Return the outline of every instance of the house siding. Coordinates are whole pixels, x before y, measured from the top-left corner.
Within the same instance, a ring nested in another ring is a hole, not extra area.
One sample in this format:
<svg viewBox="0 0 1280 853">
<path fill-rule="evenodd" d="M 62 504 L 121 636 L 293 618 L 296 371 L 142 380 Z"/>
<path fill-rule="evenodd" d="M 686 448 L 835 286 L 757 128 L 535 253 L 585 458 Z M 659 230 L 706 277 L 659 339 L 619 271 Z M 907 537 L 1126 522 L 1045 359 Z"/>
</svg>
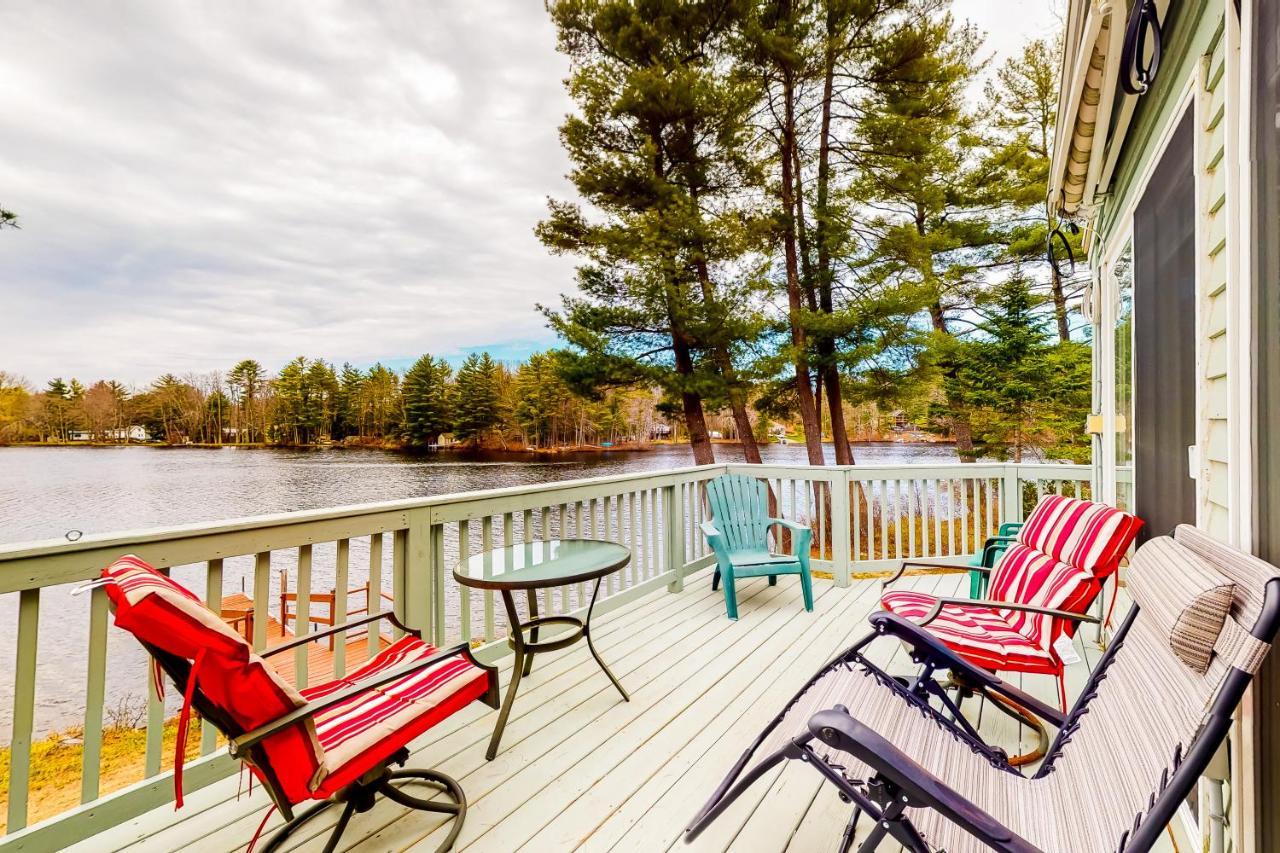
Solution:
<svg viewBox="0 0 1280 853">
<path fill-rule="evenodd" d="M 1229 540 L 1231 531 L 1229 367 L 1231 363 L 1228 335 L 1228 227 L 1225 95 L 1227 91 L 1225 21 L 1218 17 L 1215 31 L 1201 63 L 1197 112 L 1200 137 L 1197 141 L 1197 158 L 1202 256 L 1199 280 L 1199 370 L 1201 377 L 1198 433 L 1199 522 L 1210 534 Z"/>
</svg>

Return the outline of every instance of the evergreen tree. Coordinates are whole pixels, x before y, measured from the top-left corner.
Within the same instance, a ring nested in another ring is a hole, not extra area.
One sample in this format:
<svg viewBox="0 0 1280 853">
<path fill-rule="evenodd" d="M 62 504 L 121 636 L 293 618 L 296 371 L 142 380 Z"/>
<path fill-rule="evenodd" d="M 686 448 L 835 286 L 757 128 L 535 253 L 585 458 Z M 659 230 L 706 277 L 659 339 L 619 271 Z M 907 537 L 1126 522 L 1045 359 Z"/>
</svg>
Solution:
<svg viewBox="0 0 1280 853">
<path fill-rule="evenodd" d="M 420 357 L 405 374 L 402 389 L 404 411 L 405 437 L 411 444 L 426 445 L 437 445 L 441 435 L 450 430 L 453 421 L 452 390 L 450 383 L 452 369 L 443 359 L 436 359 L 428 354 Z"/>
<path fill-rule="evenodd" d="M 987 84 L 986 97 L 994 109 L 991 124 L 1000 141 L 992 155 L 993 170 L 1003 183 L 994 189 L 1010 208 L 1009 222 L 1013 225 L 1007 238 L 1009 257 L 1025 264 L 1032 263 L 1044 269 L 1060 342 L 1070 341 L 1067 302 L 1071 294 L 1060 270 L 1046 262 L 1047 239 L 1054 222 L 1048 199 L 1048 183 L 1058 99 L 1058 74 L 1061 50 L 1060 39 L 1052 43 L 1038 39 L 1027 43 L 1019 55 L 1011 57 L 997 70 L 996 79 Z M 1077 258 L 1081 256 L 1080 236 L 1062 229 Z"/>
<path fill-rule="evenodd" d="M 246 359 L 237 363 L 226 376 L 226 383 L 237 411 L 236 425 L 237 433 L 237 443 L 246 442 L 251 443 L 264 439 L 264 431 L 260 409 L 261 398 L 267 379 L 265 371 L 260 363 L 252 359 Z"/>
<path fill-rule="evenodd" d="M 573 166 L 570 178 L 593 210 L 590 217 L 576 204 L 553 201 L 537 235 L 554 251 L 579 255 L 578 298 L 566 298 L 560 311 L 547 311 L 551 324 L 571 344 L 563 373 L 577 391 L 593 391 L 625 385 L 658 385 L 679 402 L 696 463 L 713 462 L 703 397 L 728 394 L 731 404 L 745 414 L 745 393 L 736 372 L 730 343 L 742 340 L 731 328 L 752 316 L 754 278 L 732 275 L 754 238 L 759 215 L 743 190 L 753 92 L 733 76 L 722 57 L 741 8 L 736 0 L 658 0 L 640 5 L 622 0 L 559 0 L 549 5 L 562 51 L 572 60 L 569 90 L 580 110 L 563 123 L 560 135 Z M 747 293 L 728 294 L 734 283 L 747 287 Z"/>
<path fill-rule="evenodd" d="M 1069 458 L 1078 458 L 1082 425 L 1089 409 L 1089 360 L 1086 347 L 1074 342 L 1051 344 L 1048 338 L 1048 319 L 1021 272 L 994 287 L 977 308 L 984 316 L 970 340 L 949 340 L 946 355 L 957 367 L 943 382 L 948 398 L 961 401 L 970 413 L 976 453 L 1021 462 L 1029 450 L 1045 451 Z"/>
<path fill-rule="evenodd" d="M 975 59 L 981 41 L 973 27 L 957 26 L 949 14 L 918 19 L 877 43 L 879 71 L 871 76 L 858 118 L 859 150 L 852 154 L 860 174 L 850 189 L 857 201 L 882 213 L 867 223 L 872 240 L 861 270 L 867 284 L 911 300 L 928 321 L 937 354 L 933 361 L 944 377 L 953 378 L 958 365 L 951 357 L 955 335 L 990 269 L 999 265 L 1003 246 L 1002 216 L 989 187 L 992 182 L 979 128 L 966 103 L 966 91 L 979 69 Z M 972 462 L 977 458 L 968 413 L 961 399 L 949 395 L 944 405 L 935 407 L 940 427 L 953 434 L 962 461 Z M 954 383 L 943 385 L 949 392 L 959 386 Z"/>
<path fill-rule="evenodd" d="M 363 372 L 345 362 L 338 377 L 338 389 L 335 404 L 336 416 L 334 430 L 335 437 L 346 437 L 364 434 L 364 422 L 361 416 L 360 397 L 365 378 Z"/>
<path fill-rule="evenodd" d="M 457 374 L 455 415 L 453 433 L 459 440 L 478 444 L 486 434 L 501 422 L 500 394 L 500 367 L 487 352 L 478 355 L 473 353 L 467 357 Z"/>
<path fill-rule="evenodd" d="M 0 207 L 0 230 L 6 228 L 11 228 L 15 229 L 19 228 L 18 219 L 16 214 L 10 211 Z"/>
</svg>

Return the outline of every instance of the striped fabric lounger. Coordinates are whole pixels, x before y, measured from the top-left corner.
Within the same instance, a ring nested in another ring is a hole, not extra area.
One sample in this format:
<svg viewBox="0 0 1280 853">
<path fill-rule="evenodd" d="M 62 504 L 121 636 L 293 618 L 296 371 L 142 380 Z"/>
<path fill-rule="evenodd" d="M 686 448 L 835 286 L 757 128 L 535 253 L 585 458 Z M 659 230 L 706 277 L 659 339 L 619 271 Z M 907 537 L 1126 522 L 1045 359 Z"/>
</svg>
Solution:
<svg viewBox="0 0 1280 853">
<path fill-rule="evenodd" d="M 858 817 L 865 812 L 874 825 L 858 850 L 869 853 L 887 836 L 911 851 L 1050 851 L 1060 853 L 1149 850 L 1191 790 L 1229 731 L 1232 715 L 1280 627 L 1280 571 L 1256 558 L 1218 543 L 1193 527 L 1181 525 L 1172 537 L 1157 537 L 1140 547 L 1132 561 L 1128 585 L 1135 602 L 1070 713 L 1064 716 L 969 662 L 900 615 L 882 612 L 871 616 L 874 632 L 822 669 L 750 746 L 685 831 L 691 841 L 749 786 L 784 760 L 800 760 L 817 769 L 853 807 L 840 851 L 851 850 Z M 895 679 L 873 665 L 861 652 L 880 636 L 900 639 L 925 669 L 967 668 L 967 677 L 982 680 L 990 690 L 1041 713 L 1060 729 L 1047 757 L 1035 775 L 1025 776 L 1001 752 L 937 709 L 917 688 L 919 681 Z"/>
</svg>

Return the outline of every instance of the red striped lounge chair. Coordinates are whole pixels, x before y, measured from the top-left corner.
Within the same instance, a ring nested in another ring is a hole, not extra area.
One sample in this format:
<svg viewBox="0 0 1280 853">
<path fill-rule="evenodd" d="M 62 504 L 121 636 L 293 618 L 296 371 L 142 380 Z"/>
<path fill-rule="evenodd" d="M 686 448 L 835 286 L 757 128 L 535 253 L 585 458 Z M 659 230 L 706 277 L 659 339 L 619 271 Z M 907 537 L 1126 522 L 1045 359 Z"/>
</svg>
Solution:
<svg viewBox="0 0 1280 853">
<path fill-rule="evenodd" d="M 371 810 L 379 793 L 403 806 L 454 816 L 452 830 L 440 851 L 451 847 L 467 811 L 464 793 L 456 781 L 433 770 L 391 770 L 409 759 L 409 742 L 476 699 L 497 708 L 498 678 L 496 669 L 477 663 L 466 644 L 440 651 L 400 624 L 392 613 L 377 613 L 258 652 L 186 589 L 135 556 L 125 556 L 101 572 L 117 626 L 133 634 L 150 653 L 156 666 L 157 688 L 164 688 L 159 672 L 167 673 L 184 697 L 178 730 L 178 743 L 185 743 L 192 707 L 227 737 L 231 754 L 242 761 L 264 785 L 286 822 L 270 839 L 265 850 L 277 850 L 293 831 L 334 804 L 344 804 L 325 850 L 333 850 L 353 813 Z M 356 626 L 370 626 L 381 618 L 390 620 L 406 631 L 404 636 L 343 677 L 298 691 L 279 677 L 265 658 Z M 175 751 L 175 801 L 182 806 L 182 749 Z M 405 790 L 404 782 L 429 784 L 430 798 L 424 799 Z M 295 815 L 294 806 L 307 801 L 320 801 Z"/>
<path fill-rule="evenodd" d="M 993 672 L 1043 673 L 1056 677 L 1061 710 L 1066 711 L 1065 667 L 1054 645 L 1061 637 L 1071 638 L 1080 622 L 1099 621 L 1084 615 L 1098 597 L 1106 580 L 1114 575 L 1142 525 L 1141 519 L 1104 504 L 1062 496 L 1046 496 L 1040 501 L 998 563 L 990 571 L 988 599 L 950 598 L 898 589 L 882 593 L 883 608 L 916 622 L 968 661 Z M 885 584 L 886 589 L 910 567 L 946 565 L 908 559 Z"/>
<path fill-rule="evenodd" d="M 1280 570 L 1256 558 L 1217 542 L 1195 528 L 1183 525 L 1170 537 L 1155 537 L 1137 549 L 1127 575 L 1133 603 L 1069 714 L 1062 715 L 962 657 L 913 622 L 884 610 L 869 617 L 874 631 L 811 678 L 747 749 L 686 829 L 685 840 L 693 840 L 753 784 L 777 785 L 775 770 L 786 760 L 817 771 L 852 809 L 837 850 L 852 850 L 862 814 L 872 821 L 857 850 L 870 853 L 890 839 L 913 853 L 1000 851 L 1019 853 L 1138 853 L 1152 849 L 1232 729 L 1233 716 L 1280 628 Z M 1024 775 L 1007 757 L 873 662 L 863 651 L 880 637 L 902 642 L 925 667 L 963 670 L 1012 700 L 1038 707 L 1059 730 L 1051 750 L 1034 774 Z M 759 809 L 787 809 L 786 798 L 765 799 Z"/>
</svg>

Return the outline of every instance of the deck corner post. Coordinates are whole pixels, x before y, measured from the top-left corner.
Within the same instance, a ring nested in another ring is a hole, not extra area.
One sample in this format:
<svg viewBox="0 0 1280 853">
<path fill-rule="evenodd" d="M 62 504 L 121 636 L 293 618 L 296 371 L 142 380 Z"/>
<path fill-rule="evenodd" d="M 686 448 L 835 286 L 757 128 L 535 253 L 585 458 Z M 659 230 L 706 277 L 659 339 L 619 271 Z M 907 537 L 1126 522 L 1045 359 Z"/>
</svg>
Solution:
<svg viewBox="0 0 1280 853">
<path fill-rule="evenodd" d="M 1021 479 L 1018 464 L 1005 462 L 1003 468 L 1000 490 L 1001 508 L 999 523 L 1022 522 Z"/>
<path fill-rule="evenodd" d="M 425 637 L 433 637 L 430 617 L 432 612 L 431 604 L 436 584 L 435 575 L 439 567 L 434 563 L 435 550 L 432 546 L 433 529 L 429 512 L 410 511 L 405 528 L 395 531 L 393 551 L 393 585 L 394 597 L 393 608 L 398 618 L 406 626 L 422 632 Z"/>
<path fill-rule="evenodd" d="M 833 575 L 837 587 L 846 588 L 851 585 L 851 540 L 849 499 L 851 483 L 849 470 L 842 466 L 837 471 L 831 485 L 833 491 L 831 503 L 832 561 Z"/>
<path fill-rule="evenodd" d="M 675 483 L 662 487 L 664 512 L 663 529 L 668 567 L 674 577 L 668 586 L 668 592 L 677 593 L 683 591 L 684 585 L 685 558 L 684 521 L 681 503 L 681 491 Z"/>
</svg>

